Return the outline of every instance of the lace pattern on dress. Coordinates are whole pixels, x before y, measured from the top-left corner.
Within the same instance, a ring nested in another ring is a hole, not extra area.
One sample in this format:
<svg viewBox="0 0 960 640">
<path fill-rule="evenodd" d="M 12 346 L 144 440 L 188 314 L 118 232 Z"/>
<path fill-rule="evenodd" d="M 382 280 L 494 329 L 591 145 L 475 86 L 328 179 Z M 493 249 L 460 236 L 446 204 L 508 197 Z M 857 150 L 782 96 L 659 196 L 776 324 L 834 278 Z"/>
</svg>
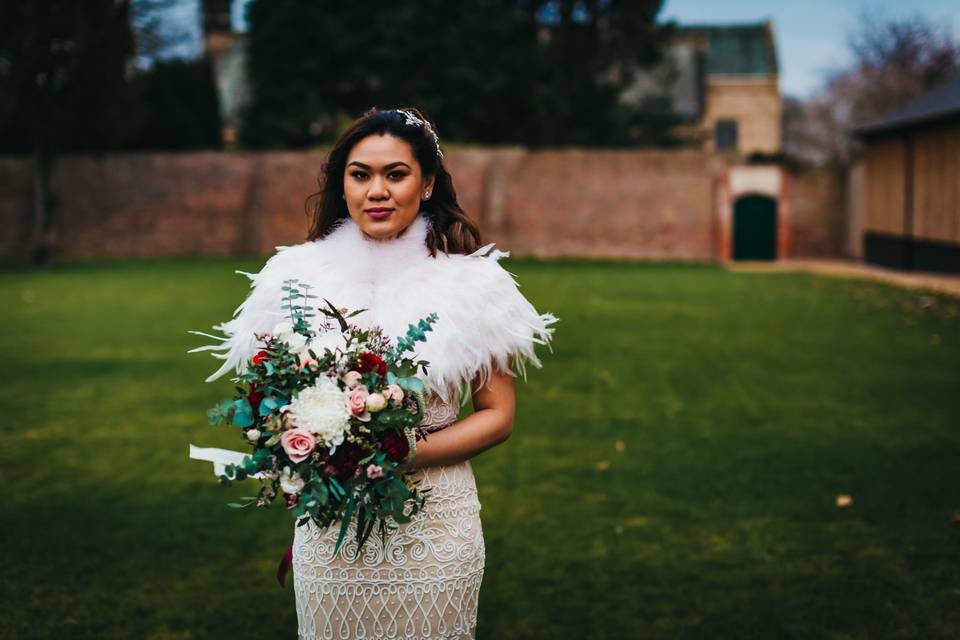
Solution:
<svg viewBox="0 0 960 640">
<path fill-rule="evenodd" d="M 459 413 L 458 404 L 452 403 L 445 403 L 437 399 L 435 396 L 425 395 L 424 412 L 424 418 L 421 425 L 428 432 L 438 431 L 448 426 L 457 420 Z"/>
<path fill-rule="evenodd" d="M 425 510 L 382 540 L 377 530 L 369 537 L 359 558 L 352 560 L 356 550 L 356 523 L 352 521 L 338 555 L 333 554 L 339 532 L 339 522 L 321 530 L 311 522 L 295 529 L 293 552 L 293 577 L 299 625 L 299 640 L 366 639 L 472 639 L 475 635 L 479 592 L 484 570 L 485 551 L 475 479 L 468 460 L 457 464 L 416 469 L 412 475 L 423 489 L 431 488 Z M 459 416 L 458 404 L 445 404 L 427 395 L 424 428 L 432 433 L 448 426 Z"/>
</svg>

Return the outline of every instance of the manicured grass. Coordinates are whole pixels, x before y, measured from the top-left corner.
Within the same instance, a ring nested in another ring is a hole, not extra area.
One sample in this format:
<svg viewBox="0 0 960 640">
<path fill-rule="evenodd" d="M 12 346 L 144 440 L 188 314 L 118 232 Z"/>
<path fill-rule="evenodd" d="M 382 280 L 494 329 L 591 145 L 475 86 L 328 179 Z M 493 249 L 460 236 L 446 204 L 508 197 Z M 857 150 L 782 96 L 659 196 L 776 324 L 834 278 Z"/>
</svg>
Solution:
<svg viewBox="0 0 960 640">
<path fill-rule="evenodd" d="M 480 599 L 479 638 L 960 638 L 960 524 L 952 522 L 960 504 L 960 301 L 868 283 L 795 274 L 736 274 L 707 266 L 513 262 L 507 264 L 537 308 L 560 315 L 553 352 L 519 389 L 514 437 L 475 459 L 488 561 Z M 186 350 L 205 341 L 188 333 L 227 319 L 249 289 L 234 268 L 255 272 L 263 261 L 196 260 L 83 264 L 42 271 L 12 268 L 0 271 L 5 366 L 0 467 L 4 543 L 0 548 L 0 638 L 295 638 L 293 591 L 278 589 L 272 574 L 292 535 L 293 522 L 282 509 L 235 512 L 224 505 L 247 491 L 218 486 L 207 465 L 187 459 L 187 443 L 239 448 L 236 432 L 207 426 L 204 412 L 231 389 L 230 381 L 202 382 L 219 361 Z M 852 506 L 836 507 L 838 494 L 852 495 Z"/>
</svg>

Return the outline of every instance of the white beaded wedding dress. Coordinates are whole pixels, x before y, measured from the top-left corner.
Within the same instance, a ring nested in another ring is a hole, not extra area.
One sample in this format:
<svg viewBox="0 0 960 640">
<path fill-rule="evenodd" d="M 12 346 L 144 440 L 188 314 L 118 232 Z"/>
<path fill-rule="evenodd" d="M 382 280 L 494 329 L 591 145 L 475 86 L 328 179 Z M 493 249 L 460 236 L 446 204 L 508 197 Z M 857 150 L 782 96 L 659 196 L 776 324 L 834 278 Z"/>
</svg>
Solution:
<svg viewBox="0 0 960 640">
<path fill-rule="evenodd" d="M 321 530 L 312 523 L 296 528 L 293 547 L 293 580 L 299 624 L 299 640 L 366 639 L 471 639 L 475 637 L 479 592 L 484 571 L 485 549 L 479 513 L 481 508 L 470 461 L 457 464 L 415 469 L 411 477 L 422 489 L 431 488 L 424 510 L 387 537 L 385 545 L 377 532 L 368 538 L 358 559 L 353 559 L 357 548 L 355 519 L 339 552 L 333 555 L 339 531 L 340 522 Z M 428 397 L 424 426 L 428 432 L 436 432 L 457 420 L 457 405 L 444 403 L 435 397 Z"/>
<path fill-rule="evenodd" d="M 509 255 L 488 245 L 470 255 L 438 253 L 431 257 L 426 242 L 430 222 L 422 214 L 397 238 L 379 242 L 366 237 L 350 218 L 344 219 L 324 238 L 278 249 L 258 274 L 245 273 L 253 290 L 228 321 L 214 327 L 226 334 L 219 344 L 202 346 L 190 351 L 210 351 L 225 363 L 206 379 L 210 382 L 232 369 L 242 374 L 259 347 L 256 334 L 269 331 L 285 316 L 280 306 L 285 282 L 293 277 L 340 308 L 365 311 L 350 321 L 360 325 L 377 325 L 392 339 L 405 335 L 410 325 L 434 313 L 437 318 L 425 341 L 416 344 L 416 356 L 429 362 L 429 370 L 424 376 L 426 410 L 424 426 L 428 432 L 442 429 L 456 421 L 460 404 L 472 381 L 482 386 L 494 369 L 525 376 L 525 364 L 541 365 L 534 346 L 549 344 L 557 318 L 549 313 L 539 314 L 498 260 Z M 352 559 L 356 548 L 356 520 L 352 521 L 339 554 L 333 555 L 340 525 L 321 531 L 312 523 L 294 529 L 292 566 L 300 640 L 364 639 L 433 640 L 474 638 L 485 555 L 476 484 L 469 460 L 459 464 L 415 469 L 411 478 L 430 490 L 424 510 L 382 542 L 377 530 L 367 539 L 359 558 Z"/>
</svg>

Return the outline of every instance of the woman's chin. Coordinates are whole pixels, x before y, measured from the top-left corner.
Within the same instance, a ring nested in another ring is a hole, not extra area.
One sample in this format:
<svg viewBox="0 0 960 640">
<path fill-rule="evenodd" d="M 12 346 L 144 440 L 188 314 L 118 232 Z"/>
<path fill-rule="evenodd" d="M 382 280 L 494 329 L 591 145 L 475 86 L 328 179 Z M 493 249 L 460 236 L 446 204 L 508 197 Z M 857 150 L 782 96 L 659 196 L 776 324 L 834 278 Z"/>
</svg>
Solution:
<svg viewBox="0 0 960 640">
<path fill-rule="evenodd" d="M 376 240 L 384 240 L 391 239 L 397 236 L 400 231 L 392 219 L 376 221 L 371 220 L 360 226 L 363 233 L 369 237 Z"/>
<path fill-rule="evenodd" d="M 364 234 L 373 239 L 380 240 L 394 239 L 403 232 L 406 226 L 402 224 L 402 220 L 394 213 L 387 217 L 379 219 L 373 218 L 365 214 L 361 224 L 359 225 Z"/>
</svg>

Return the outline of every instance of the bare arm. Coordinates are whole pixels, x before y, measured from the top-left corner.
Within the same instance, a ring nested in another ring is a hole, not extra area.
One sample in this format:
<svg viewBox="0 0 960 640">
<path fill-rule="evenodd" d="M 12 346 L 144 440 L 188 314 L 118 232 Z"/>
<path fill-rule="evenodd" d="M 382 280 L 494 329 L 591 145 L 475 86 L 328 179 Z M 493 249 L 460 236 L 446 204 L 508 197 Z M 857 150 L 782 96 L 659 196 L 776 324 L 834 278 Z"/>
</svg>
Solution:
<svg viewBox="0 0 960 640">
<path fill-rule="evenodd" d="M 427 439 L 417 441 L 414 460 L 410 464 L 410 468 L 455 464 L 473 457 L 509 438 L 512 432 L 515 408 L 515 378 L 509 374 L 496 371 L 491 373 L 487 386 L 477 389 L 479 383 L 476 378 L 471 385 L 474 413 L 450 426 L 428 435 Z"/>
</svg>

